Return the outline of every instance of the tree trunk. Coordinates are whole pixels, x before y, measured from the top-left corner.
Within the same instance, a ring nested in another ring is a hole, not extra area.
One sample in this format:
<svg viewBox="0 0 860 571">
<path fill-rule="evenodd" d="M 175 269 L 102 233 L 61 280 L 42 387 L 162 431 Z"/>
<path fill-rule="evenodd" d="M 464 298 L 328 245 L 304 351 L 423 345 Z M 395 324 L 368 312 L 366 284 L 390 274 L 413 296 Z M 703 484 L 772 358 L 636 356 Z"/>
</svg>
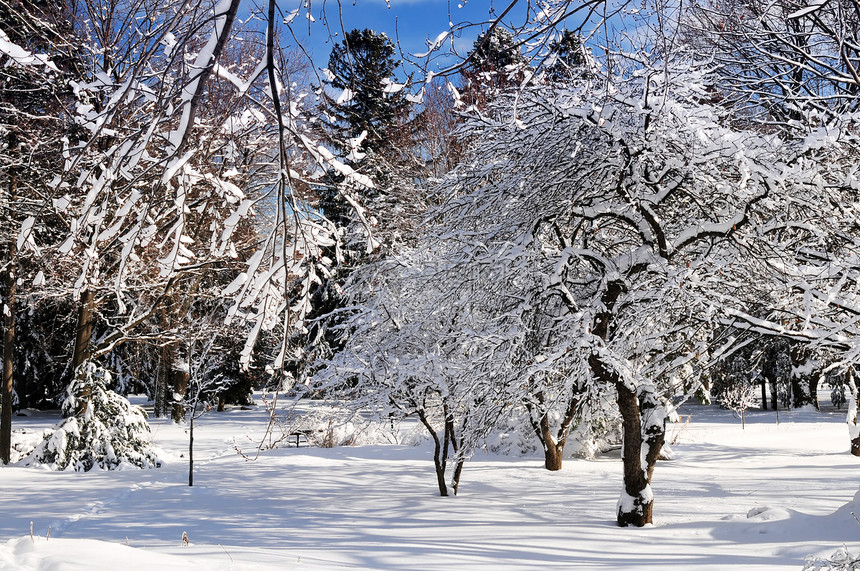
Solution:
<svg viewBox="0 0 860 571">
<path fill-rule="evenodd" d="M 860 436 L 851 439 L 851 446 L 850 450 L 853 456 L 860 457 Z"/>
<path fill-rule="evenodd" d="M 550 471 L 557 471 L 562 469 L 564 451 L 567 438 L 574 420 L 579 403 L 579 394 L 574 390 L 568 401 L 568 406 L 561 424 L 557 433 L 553 435 L 545 405 L 544 393 L 540 392 L 536 393 L 537 406 L 527 403 L 530 424 L 542 445 L 545 457 L 545 468 Z"/>
<path fill-rule="evenodd" d="M 801 374 L 792 374 L 790 378 L 791 392 L 792 396 L 791 405 L 794 408 L 800 408 L 808 404 L 814 404 L 817 408 L 817 403 L 814 397 L 814 383 L 817 383 L 817 372 L 814 371 L 810 373 Z M 796 345 L 791 348 L 790 354 L 793 370 L 796 372 L 805 369 L 806 360 L 802 346 Z"/>
<path fill-rule="evenodd" d="M 190 418 L 189 435 L 189 470 L 188 483 L 189 487 L 193 487 L 193 471 L 194 467 L 193 456 L 194 432 L 194 416 L 193 411 Z"/>
<path fill-rule="evenodd" d="M 654 468 L 665 438 L 665 409 L 657 400 L 652 391 L 645 390 L 637 397 L 636 393 L 619 380 L 616 384 L 618 406 L 622 416 L 623 441 L 624 490 L 618 504 L 617 523 L 621 527 L 631 526 L 640 527 L 652 523 L 653 511 L 653 494 L 650 484 Z M 644 448 L 646 452 L 643 465 L 641 452 Z"/>
<path fill-rule="evenodd" d="M 75 380 L 80 380 L 79 376 L 83 374 L 83 364 L 89 362 L 91 357 L 91 346 L 94 311 L 95 307 L 93 290 L 87 287 L 81 294 L 72 364 L 73 373 Z M 76 415 L 83 415 L 90 400 L 89 388 L 77 395 L 78 401 Z"/>
<path fill-rule="evenodd" d="M 444 407 L 446 417 L 445 430 L 445 440 L 450 446 L 456 458 L 456 463 L 452 479 L 451 486 L 453 490 L 453 495 L 457 496 L 461 475 L 465 460 L 459 453 L 462 443 L 457 441 L 454 420 L 446 404 Z M 447 452 L 445 459 L 447 462 Z"/>
<path fill-rule="evenodd" d="M 5 249 L 6 270 L 3 277 L 4 295 L 0 302 L 0 313 L 2 313 L 3 331 L 3 354 L 2 377 L 0 377 L 0 463 L 7 464 L 11 461 L 11 442 L 12 420 L 13 371 L 15 328 L 15 310 L 17 255 L 17 243 L 14 231 L 12 231 Z M 17 201 L 17 175 L 13 169 L 9 176 L 8 191 L 8 199 L 11 207 Z M 8 149 L 11 150 L 17 146 L 17 134 L 12 129 L 9 133 Z"/>
<path fill-rule="evenodd" d="M 624 489 L 617 506 L 617 524 L 622 527 L 631 526 L 640 527 L 652 523 L 653 507 L 653 495 L 650 484 L 654 468 L 665 438 L 666 411 L 654 393 L 653 387 L 646 385 L 635 388 L 628 386 L 616 371 L 604 363 L 595 350 L 588 358 L 589 367 L 595 379 L 602 384 L 616 387 L 616 399 L 622 419 L 623 443 L 622 447 L 623 477 Z M 602 298 L 604 309 L 595 316 L 592 333 L 605 341 L 609 338 L 613 307 L 625 289 L 625 285 L 619 281 L 608 282 Z M 644 447 L 645 454 L 643 459 L 642 452 Z"/>
<path fill-rule="evenodd" d="M 596 378 L 602 382 L 611 382 L 615 385 L 617 395 L 616 399 L 622 419 L 623 443 L 622 447 L 623 479 L 624 489 L 617 505 L 617 525 L 624 527 L 631 526 L 640 527 L 652 523 L 653 511 L 653 495 L 650 484 L 654 468 L 665 438 L 665 408 L 660 404 L 651 390 L 646 387 L 640 387 L 640 394 L 626 385 L 616 372 L 606 367 L 596 354 L 589 356 L 589 365 Z M 644 448 L 646 452 L 643 465 L 641 452 Z"/>
<path fill-rule="evenodd" d="M 763 377 L 761 379 L 761 410 L 765 411 L 768 409 L 767 386 L 767 379 Z"/>
<path fill-rule="evenodd" d="M 652 522 L 653 508 L 653 498 L 641 461 L 642 436 L 638 402 L 635 393 L 619 382 L 617 386 L 617 401 L 622 418 L 623 442 L 622 450 L 623 472 L 623 484 L 624 490 L 618 503 L 617 512 L 617 524 L 622 527 L 631 526 L 640 527 Z"/>
<path fill-rule="evenodd" d="M 820 371 L 815 371 L 810 378 L 809 382 L 809 386 L 810 398 L 811 402 L 817 411 L 820 411 L 820 404 L 818 396 L 818 388 L 821 376 Z"/>
<path fill-rule="evenodd" d="M 849 434 L 851 441 L 850 451 L 852 455 L 860 457 L 860 424 L 858 424 L 858 405 L 860 405 L 860 392 L 854 379 L 850 368 L 846 374 L 849 393 L 848 400 L 848 408 L 846 421 L 849 428 Z"/>
<path fill-rule="evenodd" d="M 76 335 L 72 362 L 73 370 L 75 373 L 80 365 L 90 360 L 94 311 L 95 307 L 93 290 L 87 287 L 81 294 L 76 331 Z"/>
<path fill-rule="evenodd" d="M 449 495 L 445 478 L 445 471 L 447 442 L 444 449 L 437 433 L 429 422 L 423 410 L 418 410 L 419 419 L 428 431 L 434 442 L 434 464 L 436 475 L 437 483 L 441 496 L 445 497 Z"/>
<path fill-rule="evenodd" d="M 183 403 L 179 398 L 184 398 L 187 390 L 189 378 L 189 372 L 186 363 L 180 363 L 179 367 L 175 368 L 172 372 L 173 405 L 172 410 L 172 420 L 177 423 L 182 422 L 185 418 L 185 407 Z"/>
<path fill-rule="evenodd" d="M 161 351 L 159 365 L 156 377 L 154 412 L 155 417 L 159 418 L 167 416 L 168 406 L 168 389 L 170 382 L 170 377 L 172 369 L 172 361 L 173 353 L 169 346 L 162 346 Z"/>
<path fill-rule="evenodd" d="M 550 471 L 558 471 L 562 469 L 564 443 L 564 439 L 557 442 L 554 439 L 549 425 L 549 421 L 545 413 L 541 418 L 539 423 L 541 434 L 541 441 L 543 445 L 545 458 L 545 468 Z"/>
<path fill-rule="evenodd" d="M 453 492 L 455 496 L 457 495 L 462 472 L 465 460 L 463 458 L 459 458 L 456 465 L 453 476 L 452 481 Z"/>
<path fill-rule="evenodd" d="M 15 305 L 16 283 L 15 269 L 16 245 L 13 241 L 7 247 L 8 257 L 8 266 L 4 276 L 4 283 L 5 295 L 1 307 L 3 315 L 3 352 L 2 385 L 0 385 L 0 429 L 0 462 L 7 465 L 11 460 L 12 403 L 13 387 L 13 369 L 15 326 Z"/>
</svg>

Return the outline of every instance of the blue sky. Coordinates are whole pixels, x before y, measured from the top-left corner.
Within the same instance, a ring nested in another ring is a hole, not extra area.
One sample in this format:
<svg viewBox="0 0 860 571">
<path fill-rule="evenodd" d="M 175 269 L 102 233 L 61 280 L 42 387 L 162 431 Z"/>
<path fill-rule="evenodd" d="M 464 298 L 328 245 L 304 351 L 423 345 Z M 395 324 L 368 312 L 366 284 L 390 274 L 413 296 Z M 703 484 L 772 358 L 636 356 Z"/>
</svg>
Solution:
<svg viewBox="0 0 860 571">
<path fill-rule="evenodd" d="M 427 40 L 431 40 L 449 28 L 449 9 L 451 20 L 456 24 L 463 21 L 479 22 L 487 20 L 491 5 L 487 0 L 467 2 L 460 8 L 455 0 L 451 4 L 446 0 L 391 0 L 390 8 L 381 0 L 357 0 L 355 4 L 347 3 L 343 6 L 343 21 L 346 31 L 356 28 L 369 28 L 385 33 L 395 41 L 399 39 L 400 47 L 404 52 L 413 54 L 426 52 Z M 311 38 L 315 60 L 324 66 L 331 48 L 331 42 L 326 42 L 327 38 Z M 457 40 L 457 48 L 469 49 L 480 31 L 476 27 Z M 336 3 L 328 2 L 328 17 L 334 31 L 340 32 L 338 15 Z M 314 8 L 315 17 L 320 10 Z M 340 35 L 335 39 L 340 41 Z"/>
<path fill-rule="evenodd" d="M 391 0 L 390 7 L 382 0 L 345 0 L 341 6 L 334 0 L 311 0 L 310 9 L 316 22 L 312 25 L 309 36 L 304 7 L 299 17 L 293 20 L 292 27 L 300 39 L 303 47 L 312 54 L 316 67 L 321 68 L 326 66 L 333 42 L 341 41 L 342 35 L 339 10 L 342 6 L 343 29 L 347 30 L 368 28 L 385 33 L 400 45 L 403 52 L 413 54 L 427 52 L 427 41 L 436 38 L 440 33 L 449 29 L 449 16 L 455 25 L 465 22 L 477 23 L 485 22 L 494 14 L 505 9 L 508 3 L 483 0 L 450 0 Z M 462 33 L 455 41 L 456 48 L 466 53 L 470 48 L 482 28 L 475 26 Z M 278 5 L 286 13 L 305 3 L 298 0 L 289 0 Z M 329 29 L 324 25 L 323 16 L 328 19 Z M 330 38 L 329 28 L 336 37 Z"/>
</svg>

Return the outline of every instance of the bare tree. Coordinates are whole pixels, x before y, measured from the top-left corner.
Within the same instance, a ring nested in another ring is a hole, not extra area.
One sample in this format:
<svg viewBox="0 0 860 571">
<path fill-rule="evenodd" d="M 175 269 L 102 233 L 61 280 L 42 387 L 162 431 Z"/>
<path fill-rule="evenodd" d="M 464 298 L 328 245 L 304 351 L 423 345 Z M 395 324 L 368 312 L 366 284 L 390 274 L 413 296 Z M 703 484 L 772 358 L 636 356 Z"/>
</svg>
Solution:
<svg viewBox="0 0 860 571">
<path fill-rule="evenodd" d="M 694 2 L 684 21 L 686 35 L 703 53 L 715 59 L 718 79 L 714 84 L 714 93 L 721 92 L 741 113 L 741 120 L 755 120 L 790 127 L 807 119 L 829 121 L 843 113 L 857 110 L 857 97 L 860 86 L 860 52 L 856 40 L 860 24 L 860 6 L 848 0 L 841 0 L 808 4 L 792 0 L 761 2 L 757 0 L 725 0 L 717 2 Z"/>
</svg>

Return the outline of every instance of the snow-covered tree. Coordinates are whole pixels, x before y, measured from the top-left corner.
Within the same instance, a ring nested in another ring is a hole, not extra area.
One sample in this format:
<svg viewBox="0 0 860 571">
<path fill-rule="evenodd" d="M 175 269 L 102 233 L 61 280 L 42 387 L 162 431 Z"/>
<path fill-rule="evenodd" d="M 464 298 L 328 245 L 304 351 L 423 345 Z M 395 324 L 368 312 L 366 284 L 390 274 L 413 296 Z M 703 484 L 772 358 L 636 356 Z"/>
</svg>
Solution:
<svg viewBox="0 0 860 571">
<path fill-rule="evenodd" d="M 396 45 L 386 34 L 367 29 L 354 29 L 345 34 L 343 40 L 334 45 L 329 57 L 327 80 L 323 83 L 334 91 L 330 94 L 323 90 L 321 94 L 326 127 L 332 143 L 345 158 L 356 162 L 368 152 L 384 157 L 392 152 L 399 138 L 399 133 L 409 115 L 411 104 L 407 98 L 406 85 L 397 83 L 392 79 L 400 62 L 395 59 Z"/>
<path fill-rule="evenodd" d="M 69 116 L 68 105 L 73 101 L 68 85 L 79 59 L 75 46 L 65 40 L 71 27 L 64 5 L 28 3 L 14 7 L 5 2 L 0 8 L 0 139 L 0 279 L 0 304 L 3 327 L 3 363 L 0 387 L 0 464 L 10 461 L 10 440 L 14 389 L 13 376 L 15 361 L 16 325 L 19 309 L 16 299 L 26 296 L 34 258 L 37 253 L 34 224 L 35 218 L 45 212 L 44 198 L 47 193 L 48 174 L 54 166 L 61 147 L 57 132 L 75 133 L 76 129 Z M 48 224 L 56 229 L 59 221 L 55 219 Z"/>
<path fill-rule="evenodd" d="M 272 369 L 281 368 L 288 335 L 306 317 L 312 285 L 332 266 L 338 234 L 301 195 L 321 170 L 337 169 L 344 179 L 343 189 L 371 183 L 314 141 L 304 94 L 290 79 L 289 58 L 282 58 L 274 0 L 262 15 L 265 29 L 233 26 L 240 1 L 224 1 L 211 6 L 198 2 L 153 6 L 113 4 L 104 9 L 81 1 L 70 8 L 70 27 L 63 39 L 80 47 L 81 60 L 72 87 L 75 108 L 69 111 L 79 131 L 55 137 L 62 162 L 47 180 L 42 215 L 21 223 L 42 253 L 43 272 L 34 278 L 52 296 L 70 295 L 79 300 L 73 367 L 106 354 L 123 342 L 149 335 L 145 330 L 169 301 L 183 296 L 202 273 L 227 269 L 234 273 L 223 290 L 235 300 L 228 319 L 251 323 L 241 359 L 248 366 L 255 342 L 262 330 L 276 330 L 283 341 Z M 265 232 L 255 244 L 244 242 L 249 226 Z M 59 218 L 65 231 L 47 233 L 48 217 Z M 369 226 L 353 194 L 347 201 L 356 211 L 358 220 Z M 168 312 L 164 328 L 181 315 Z M 248 59 L 231 58 L 239 49 Z"/>
<path fill-rule="evenodd" d="M 794 130 L 813 115 L 829 122 L 846 112 L 856 112 L 860 83 L 858 72 L 860 49 L 856 42 L 860 11 L 855 3 L 845 0 L 805 3 L 788 0 L 765 2 L 758 0 L 721 0 L 716 2 L 695 2 L 685 10 L 682 31 L 702 54 L 710 56 L 715 63 L 716 76 L 711 94 L 718 100 L 727 99 L 722 103 L 733 105 L 737 112 L 736 118 L 747 123 L 760 121 Z"/>
<path fill-rule="evenodd" d="M 494 102 L 494 108 L 466 125 L 477 144 L 473 154 L 447 181 L 450 200 L 437 211 L 424 250 L 433 254 L 417 268 L 414 260 L 402 262 L 408 273 L 427 271 L 423 280 L 442 290 L 430 297 L 456 305 L 468 298 L 468 313 L 402 299 L 392 306 L 402 313 L 388 317 L 380 310 L 367 315 L 368 323 L 423 323 L 425 318 L 447 312 L 451 316 L 442 322 L 475 352 L 469 369 L 494 376 L 496 394 L 526 399 L 529 371 L 515 380 L 498 373 L 532 351 L 537 372 L 560 372 L 560 378 L 581 380 L 585 394 L 613 394 L 623 422 L 624 487 L 617 512 L 619 525 L 644 525 L 651 521 L 653 505 L 651 478 L 673 407 L 671 397 L 696 390 L 698 372 L 708 361 L 731 353 L 733 343 L 713 333 L 729 325 L 754 323 L 753 312 L 764 306 L 763 324 L 780 312 L 782 303 L 797 303 L 786 274 L 777 272 L 777 262 L 798 248 L 789 229 L 812 219 L 817 224 L 826 206 L 807 200 L 808 188 L 841 171 L 841 161 L 818 167 L 817 147 L 837 156 L 845 148 L 816 132 L 803 139 L 784 141 L 754 129 L 732 129 L 723 108 L 712 105 L 708 96 L 711 77 L 683 52 L 667 54 L 662 67 L 634 59 L 606 84 L 561 90 L 536 87 Z M 408 352 L 425 351 L 423 359 L 443 345 L 445 329 L 425 326 L 405 336 L 419 341 Z M 405 349 L 377 343 L 362 354 L 394 362 L 400 372 Z M 519 332 L 540 331 L 546 339 L 537 343 L 515 339 Z M 538 312 L 545 312 L 553 324 L 536 327 Z M 468 388 L 473 380 L 467 372 L 455 379 Z M 397 286 L 398 296 L 409 296 L 410 288 Z"/>
<path fill-rule="evenodd" d="M 55 427 L 47 430 L 43 440 L 29 456 L 22 461 L 25 465 L 42 464 L 56 470 L 88 471 L 94 468 L 115 469 L 124 466 L 134 466 L 140 468 L 153 468 L 162 465 L 158 450 L 153 444 L 146 414 L 142 408 L 132 405 L 127 400 L 110 390 L 112 380 L 109 372 L 90 363 L 85 363 L 68 390 L 62 409 L 66 418 Z"/>
<path fill-rule="evenodd" d="M 755 402 L 757 388 L 753 379 L 744 378 L 734 380 L 729 383 L 727 383 L 718 390 L 717 396 L 721 405 L 737 414 L 742 423 L 742 428 L 745 428 L 745 413 Z"/>
<path fill-rule="evenodd" d="M 439 491 L 442 496 L 457 493 L 464 462 L 474 452 L 476 444 L 494 424 L 493 419 L 511 404 L 490 376 L 469 374 L 479 363 L 480 355 L 489 353 L 479 347 L 494 341 L 478 339 L 469 334 L 469 327 L 481 323 L 480 311 L 466 287 L 452 297 L 449 282 L 432 279 L 435 267 L 423 243 L 395 258 L 382 260 L 354 272 L 346 289 L 352 294 L 351 315 L 342 326 L 349 334 L 342 350 L 330 359 L 323 370 L 317 373 L 310 388 L 341 397 L 355 410 L 371 411 L 382 422 L 395 421 L 407 417 L 417 417 L 434 443 L 434 463 Z"/>
</svg>

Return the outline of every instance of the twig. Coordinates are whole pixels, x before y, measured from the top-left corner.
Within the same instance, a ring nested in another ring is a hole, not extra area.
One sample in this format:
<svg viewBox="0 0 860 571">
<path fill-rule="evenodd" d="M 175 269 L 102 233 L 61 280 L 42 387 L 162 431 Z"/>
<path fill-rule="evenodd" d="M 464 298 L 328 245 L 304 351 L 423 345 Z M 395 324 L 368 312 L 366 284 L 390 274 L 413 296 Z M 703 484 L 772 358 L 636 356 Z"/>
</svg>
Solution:
<svg viewBox="0 0 860 571">
<path fill-rule="evenodd" d="M 221 547 L 223 551 L 227 554 L 231 561 L 231 563 L 233 563 L 233 559 L 232 558 L 225 548 L 219 542 L 219 547 Z"/>
</svg>

